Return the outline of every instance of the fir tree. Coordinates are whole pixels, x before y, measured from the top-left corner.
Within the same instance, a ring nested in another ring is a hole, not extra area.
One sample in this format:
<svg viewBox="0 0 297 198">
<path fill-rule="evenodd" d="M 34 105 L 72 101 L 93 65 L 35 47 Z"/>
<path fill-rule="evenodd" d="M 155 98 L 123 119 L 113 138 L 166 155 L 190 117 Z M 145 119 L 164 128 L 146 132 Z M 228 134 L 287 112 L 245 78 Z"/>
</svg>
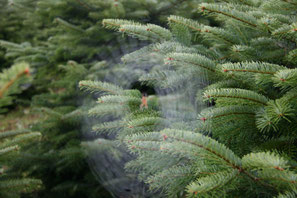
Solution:
<svg viewBox="0 0 297 198">
<path fill-rule="evenodd" d="M 82 81 L 79 86 L 91 91 L 106 93 L 100 97 L 97 106 L 90 110 L 89 114 L 99 117 L 110 115 L 120 119 L 94 126 L 95 131 L 117 133 L 116 140 L 124 143 L 132 153 L 136 154 L 137 158 L 128 163 L 126 167 L 138 173 L 141 180 L 149 184 L 151 190 L 160 191 L 170 197 L 223 197 L 293 197 L 297 196 L 296 175 L 296 115 L 297 109 L 296 92 L 297 79 L 296 66 L 296 20 L 294 16 L 297 6 L 296 1 L 233 1 L 199 4 L 199 12 L 212 18 L 214 26 L 179 16 L 168 16 L 169 29 L 151 24 L 143 24 L 125 20 L 111 19 L 102 20 L 104 26 L 143 40 L 148 40 L 153 43 L 122 58 L 124 62 L 135 62 L 144 65 L 143 61 L 151 61 L 151 54 L 155 57 L 153 61 L 157 62 L 147 75 L 142 76 L 139 80 L 156 87 L 169 90 L 169 96 L 177 97 L 181 93 L 197 92 L 196 102 L 208 101 L 213 106 L 203 109 L 194 121 L 191 116 L 186 122 L 177 123 L 173 117 L 162 122 L 162 115 L 157 113 L 146 115 L 146 109 L 140 109 L 141 97 L 140 92 L 129 90 L 125 91 L 116 86 L 100 82 Z M 182 87 L 190 81 L 197 86 Z M 202 76 L 207 76 L 207 80 L 196 80 Z M 162 96 L 157 99 L 159 103 L 166 98 Z M 151 110 L 156 109 L 156 105 L 150 105 Z M 203 94 L 197 87 L 204 87 Z M 163 63 L 157 61 L 164 59 Z M 186 109 L 186 113 L 192 112 Z"/>
<path fill-rule="evenodd" d="M 17 158 L 18 151 L 20 150 L 20 147 L 37 138 L 41 135 L 41 133 L 28 130 L 16 130 L 12 131 L 0 132 L 0 196 L 2 197 L 13 198 L 18 197 L 23 193 L 28 193 L 33 191 L 39 189 L 42 183 L 41 180 L 26 177 L 26 170 L 19 173 L 19 174 L 11 170 L 13 165 L 14 160 Z M 27 83 L 30 83 L 32 79 L 30 75 L 30 66 L 26 63 L 20 63 L 12 66 L 8 69 L 4 69 L 2 73 L 0 73 L 0 113 L 2 114 L 7 112 L 9 110 L 7 108 L 12 105 L 16 97 L 16 94 L 20 94 L 25 88 L 21 87 Z"/>
<path fill-rule="evenodd" d="M 26 171 L 27 175 L 41 179 L 43 182 L 43 188 L 33 194 L 28 194 L 23 197 L 31 197 L 35 196 L 42 197 L 95 197 L 99 195 L 103 197 L 109 197 L 109 195 L 98 182 L 90 170 L 83 151 L 81 148 L 80 143 L 84 137 L 81 129 L 82 125 L 81 123 L 85 114 L 83 109 L 79 108 L 79 94 L 77 88 L 77 81 L 84 78 L 94 79 L 94 75 L 98 77 L 104 74 L 106 71 L 104 62 L 100 62 L 90 65 L 82 65 L 70 60 L 66 65 L 59 65 L 60 71 L 64 73 L 64 78 L 56 81 L 49 85 L 51 89 L 51 93 L 46 93 L 37 95 L 32 98 L 32 103 L 34 107 L 33 111 L 40 112 L 44 117 L 44 119 L 33 125 L 31 131 L 42 131 L 43 137 L 38 143 L 25 146 L 19 158 L 14 159 L 12 172 L 18 173 Z"/>
</svg>

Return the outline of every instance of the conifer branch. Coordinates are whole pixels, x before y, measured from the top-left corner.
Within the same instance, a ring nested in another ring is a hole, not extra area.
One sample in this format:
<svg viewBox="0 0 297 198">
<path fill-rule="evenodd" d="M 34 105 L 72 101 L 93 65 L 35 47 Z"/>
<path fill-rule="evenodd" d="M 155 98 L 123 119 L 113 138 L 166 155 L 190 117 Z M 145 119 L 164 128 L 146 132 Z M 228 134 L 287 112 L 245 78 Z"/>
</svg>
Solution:
<svg viewBox="0 0 297 198">
<path fill-rule="evenodd" d="M 206 26 L 204 26 L 202 30 L 202 32 L 205 38 L 209 38 L 211 41 L 211 37 L 213 37 L 222 40 L 226 43 L 230 44 L 231 45 L 235 45 L 233 44 L 237 43 L 237 38 L 229 32 L 221 28 Z"/>
<path fill-rule="evenodd" d="M 255 116 L 255 114 L 256 108 L 253 108 L 245 106 L 225 106 L 227 107 L 222 107 L 211 109 L 207 109 L 201 112 L 200 116 L 200 120 L 204 121 L 204 122 L 209 120 L 223 117 L 233 115 L 246 115 Z"/>
<path fill-rule="evenodd" d="M 56 18 L 55 21 L 56 22 L 72 30 L 74 30 L 78 32 L 82 33 L 86 32 L 84 30 L 76 26 L 71 24 L 68 22 L 67 22 L 64 20 L 60 18 Z"/>
<path fill-rule="evenodd" d="M 119 30 L 122 25 L 143 25 L 140 23 L 128 20 L 120 19 L 105 19 L 103 20 L 102 21 L 103 28 L 104 27 L 108 29 Z"/>
<path fill-rule="evenodd" d="M 257 25 L 251 22 L 234 15 L 228 13 L 227 9 L 225 9 L 222 7 L 211 5 L 213 6 L 209 6 L 209 4 L 204 3 L 203 2 L 200 6 L 201 11 L 204 12 L 205 10 L 207 11 L 216 13 L 221 14 L 234 19 L 249 25 L 253 27 L 257 27 Z M 240 12 L 236 11 L 233 12 L 239 15 L 239 13 L 241 14 Z"/>
<path fill-rule="evenodd" d="M 5 86 L 1 88 L 0 93 L 0 98 L 2 98 L 4 94 L 4 92 L 8 90 L 16 81 L 24 75 L 28 73 L 26 70 L 24 71 L 23 71 L 17 74 L 15 78 L 11 79 L 8 83 L 4 85 Z"/>
<path fill-rule="evenodd" d="M 169 23 L 171 22 L 183 25 L 197 32 L 202 32 L 202 28 L 203 26 L 195 21 L 190 19 L 188 19 L 178 16 L 171 15 L 168 19 Z"/>
<path fill-rule="evenodd" d="M 0 157 L 3 155 L 7 154 L 11 152 L 13 152 L 19 150 L 19 146 L 15 145 L 16 146 L 5 147 L 7 148 L 0 149 Z M 1 172 L 0 174 L 1 176 Z"/>
<path fill-rule="evenodd" d="M 0 40 L 0 46 L 4 47 L 5 48 L 21 48 L 21 45 L 10 42 L 4 40 Z"/>
<path fill-rule="evenodd" d="M 92 92 L 104 92 L 116 95 L 118 94 L 122 94 L 123 92 L 123 90 L 119 87 L 118 86 L 103 82 L 98 82 L 100 81 L 95 82 L 91 81 L 80 81 L 79 83 L 79 87 L 83 90 L 89 91 Z"/>
<path fill-rule="evenodd" d="M 275 74 L 273 78 L 274 83 L 275 81 L 275 86 L 280 87 L 283 89 L 287 89 L 291 87 L 296 87 L 297 85 L 297 69 L 284 69 L 286 70 L 281 70 L 276 73 Z"/>
<path fill-rule="evenodd" d="M 4 97 L 5 95 L 5 91 L 6 93 L 9 89 L 11 87 L 21 79 L 22 77 L 27 75 L 28 77 L 30 74 L 29 65 L 25 63 L 21 63 L 13 66 L 8 70 L 4 71 L 2 74 L 0 74 L 1 79 L 0 83 L 0 99 Z M 7 81 L 4 80 L 6 79 Z M 5 84 L 2 84 L 3 83 Z"/>
<path fill-rule="evenodd" d="M 164 61 L 169 61 L 167 62 L 171 63 L 177 62 L 184 63 L 200 67 L 204 69 L 208 70 L 212 72 L 216 72 L 215 67 L 216 69 L 216 64 L 211 60 L 201 55 L 196 54 L 178 53 L 170 53 L 169 55 L 168 53 L 166 60 Z"/>
<path fill-rule="evenodd" d="M 266 106 L 268 101 L 268 99 L 264 96 L 256 93 L 252 91 L 240 89 L 215 89 L 211 90 L 206 90 L 204 94 L 205 98 L 233 98 L 245 100 L 260 104 Z"/>
<path fill-rule="evenodd" d="M 5 181 L 1 181 L 0 184 L 0 189 L 5 190 L 15 190 L 21 188 L 27 189 L 29 192 L 29 189 L 33 188 L 35 189 L 37 185 L 37 188 L 41 187 L 42 182 L 40 180 L 36 179 L 14 179 L 16 180 Z"/>
<path fill-rule="evenodd" d="M 8 138 L 13 136 L 29 133 L 30 131 L 25 129 L 25 130 L 8 131 L 2 132 L 0 134 L 0 139 Z"/>
</svg>

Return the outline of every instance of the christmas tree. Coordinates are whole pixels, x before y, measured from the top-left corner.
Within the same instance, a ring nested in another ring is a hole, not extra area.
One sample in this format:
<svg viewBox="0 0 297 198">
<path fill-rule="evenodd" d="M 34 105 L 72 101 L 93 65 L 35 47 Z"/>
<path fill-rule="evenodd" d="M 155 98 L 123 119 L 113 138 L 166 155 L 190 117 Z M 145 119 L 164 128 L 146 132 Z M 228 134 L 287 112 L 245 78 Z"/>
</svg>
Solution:
<svg viewBox="0 0 297 198">
<path fill-rule="evenodd" d="M 41 131 L 43 135 L 42 139 L 37 144 L 27 145 L 23 148 L 24 152 L 20 154 L 19 158 L 15 159 L 13 163 L 13 172 L 21 172 L 25 171 L 29 176 L 39 178 L 43 181 L 43 188 L 33 195 L 40 197 L 51 197 L 55 196 L 60 197 L 95 197 L 99 194 L 103 197 L 109 197 L 109 195 L 99 183 L 93 175 L 89 168 L 83 151 L 80 146 L 80 142 L 84 137 L 82 133 L 81 127 L 84 114 L 84 110 L 78 107 L 77 101 L 81 96 L 77 95 L 77 80 L 85 78 L 95 79 L 91 76 L 93 75 L 98 77 L 106 72 L 104 68 L 104 62 L 99 62 L 93 65 L 82 65 L 70 60 L 66 65 L 60 65 L 59 68 L 64 74 L 64 78 L 56 81 L 49 85 L 52 92 L 36 95 L 32 99 L 32 103 L 34 107 L 31 111 L 39 112 L 43 117 L 40 121 L 32 126 L 30 130 L 37 131 Z M 26 197 L 32 197 L 33 194 L 27 194 Z"/>
<path fill-rule="evenodd" d="M 31 141 L 42 135 L 38 132 L 32 132 L 29 130 L 15 130 L 13 131 L 0 132 L 0 165 L 1 169 L 0 174 L 0 197 L 19 197 L 20 193 L 27 193 L 35 190 L 39 188 L 41 184 L 41 181 L 37 179 L 28 178 L 19 174 L 14 173 L 16 172 L 11 171 L 11 167 L 14 161 L 17 156 L 18 151 L 22 145 Z M 30 82 L 31 78 L 29 76 L 30 74 L 29 65 L 25 63 L 21 63 L 12 66 L 12 67 L 3 71 L 0 75 L 0 113 L 3 113 L 7 111 L 7 107 L 12 104 L 15 97 L 14 94 L 19 94 L 22 90 L 21 85 L 25 84 Z"/>
<path fill-rule="evenodd" d="M 148 70 L 148 74 L 140 76 L 139 80 L 157 90 L 157 96 L 146 97 L 136 90 L 125 90 L 117 86 L 103 82 L 81 81 L 80 88 L 100 93 L 97 105 L 89 111 L 90 115 L 101 117 L 112 116 L 109 122 L 102 122 L 94 127 L 93 131 L 115 133 L 115 141 L 127 147 L 137 158 L 126 164 L 126 168 L 138 174 L 140 179 L 149 185 L 151 190 L 169 197 L 296 197 L 297 193 L 296 162 L 296 114 L 297 110 L 296 29 L 296 1 L 280 1 L 276 0 L 262 1 L 255 0 L 235 1 L 231 0 L 199 4 L 199 12 L 211 19 L 209 24 L 174 15 L 168 17 L 169 29 L 152 24 L 143 24 L 131 21 L 116 19 L 103 20 L 103 26 L 143 40 L 147 40 L 153 43 L 121 58 L 125 63 L 134 62 Z M 150 69 L 146 67 L 148 63 L 152 63 Z M 195 109 L 200 113 L 194 117 Z M 102 145 L 110 148 L 111 143 Z M 184 101 L 177 104 L 177 100 Z M 153 102 L 149 104 L 151 97 Z"/>
</svg>

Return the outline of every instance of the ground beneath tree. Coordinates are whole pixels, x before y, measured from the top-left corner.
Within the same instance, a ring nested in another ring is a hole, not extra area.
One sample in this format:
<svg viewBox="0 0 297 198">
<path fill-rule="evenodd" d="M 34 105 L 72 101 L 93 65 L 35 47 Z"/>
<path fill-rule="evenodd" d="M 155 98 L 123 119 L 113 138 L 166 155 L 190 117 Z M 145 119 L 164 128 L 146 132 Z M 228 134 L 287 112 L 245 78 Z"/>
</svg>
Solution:
<svg viewBox="0 0 297 198">
<path fill-rule="evenodd" d="M 0 115 L 0 132 L 2 132 L 12 130 L 16 130 L 20 129 L 29 128 L 34 124 L 42 120 L 46 119 L 46 116 L 42 115 L 41 114 L 41 113 L 36 112 L 30 108 L 19 107 L 14 110 L 9 112 L 9 113 L 4 115 Z"/>
</svg>

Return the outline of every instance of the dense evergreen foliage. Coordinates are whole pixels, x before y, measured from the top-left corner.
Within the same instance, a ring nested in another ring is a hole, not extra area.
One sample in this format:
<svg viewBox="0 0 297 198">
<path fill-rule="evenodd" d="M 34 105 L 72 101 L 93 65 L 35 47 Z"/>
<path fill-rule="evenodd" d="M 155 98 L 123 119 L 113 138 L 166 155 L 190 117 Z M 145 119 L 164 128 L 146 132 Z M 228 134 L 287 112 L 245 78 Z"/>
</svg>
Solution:
<svg viewBox="0 0 297 198">
<path fill-rule="evenodd" d="M 30 141 L 34 140 L 41 135 L 39 132 L 31 132 L 28 130 L 16 130 L 14 131 L 2 132 L 0 136 L 0 160 L 1 164 L 0 179 L 0 196 L 10 198 L 19 197 L 20 193 L 25 193 L 32 192 L 39 189 L 42 185 L 42 181 L 38 179 L 29 178 L 17 174 L 13 171 L 11 171 L 10 166 L 14 161 L 17 156 L 17 153 L 21 146 Z"/>
<path fill-rule="evenodd" d="M 297 197 L 297 39 L 297 0 L 165 0 L 1 0 L 0 5 L 0 126 L 11 119 L 16 125 L 8 128 L 0 127 L 0 197 L 91 197 L 262 197 Z M 8 118 L 24 108 L 39 115 L 25 126 L 17 124 L 19 117 Z M 90 169 L 89 163 L 94 156 L 100 163 Z M 119 175 L 112 171 L 118 167 Z M 122 169 L 125 162 L 126 175 Z M 91 93 L 85 94 L 78 88 Z M 112 176 L 106 178 L 104 172 Z"/>
<path fill-rule="evenodd" d="M 14 161 L 17 153 L 21 146 L 27 142 L 35 139 L 41 135 L 39 132 L 32 132 L 28 130 L 16 130 L 12 131 L 0 132 L 0 161 L 1 165 L 0 174 L 0 197 L 18 197 L 21 192 L 31 192 L 37 189 L 41 186 L 41 180 L 29 178 L 21 177 L 21 175 L 17 174 L 13 171 L 11 171 L 11 165 Z M 22 90 L 20 86 L 22 83 L 26 83 L 30 82 L 30 74 L 29 65 L 24 63 L 20 63 L 12 66 L 12 67 L 3 71 L 3 73 L 0 73 L 0 113 L 6 112 L 7 110 L 5 107 L 11 104 L 13 100 L 13 95 L 21 92 Z"/>
<path fill-rule="evenodd" d="M 115 17 L 164 24 L 166 16 L 173 13 L 185 15 L 190 17 L 198 14 L 189 11 L 194 9 L 194 1 L 185 2 L 180 0 L 166 1 L 141 1 L 135 0 L 121 1 L 65 0 L 49 1 L 41 0 L 37 1 L 27 0 L 23 1 L 15 0 L 11 1 L 5 0 L 0 2 L 0 44 L 1 48 L 0 55 L 1 70 L 15 64 L 1 76 L 1 91 L 5 97 L 0 97 L 0 103 L 1 113 L 8 112 L 0 117 L 9 116 L 9 110 L 18 109 L 19 105 L 30 107 L 29 111 L 39 112 L 37 124 L 32 124 L 26 132 L 40 131 L 42 135 L 40 141 L 23 146 L 21 154 L 9 163 L 9 167 L 14 175 L 38 178 L 43 181 L 42 188 L 33 193 L 26 193 L 21 196 L 28 197 L 111 197 L 95 179 L 87 165 L 85 153 L 81 150 L 80 142 L 83 138 L 82 129 L 82 121 L 84 117 L 84 109 L 80 107 L 83 96 L 77 88 L 79 80 L 86 79 L 92 80 L 99 79 L 103 80 L 107 74 L 111 75 L 116 72 L 126 72 L 117 66 L 100 62 L 104 57 L 115 56 L 114 51 L 118 51 L 127 40 L 119 35 L 112 34 L 101 25 L 102 18 Z M 26 192 L 26 187 L 22 190 L 14 192 L 14 196 L 18 196 L 20 192 Z M 20 64 L 25 65 L 30 64 L 30 69 L 22 68 Z M 17 181 L 10 180 L 11 183 L 17 185 Z M 135 49 L 134 45 L 127 48 Z M 7 164 L 1 161 L 1 166 Z"/>
<path fill-rule="evenodd" d="M 125 63 L 136 62 L 140 67 L 152 63 L 148 74 L 140 76 L 139 80 L 166 93 L 157 97 L 154 103 L 144 108 L 145 99 L 138 90 L 124 90 L 117 86 L 101 82 L 84 81 L 80 83 L 81 88 L 104 94 L 98 98 L 98 104 L 88 112 L 92 116 L 103 117 L 111 114 L 114 119 L 94 126 L 93 130 L 102 133 L 117 133 L 115 141 L 124 143 L 137 157 L 126 165 L 127 169 L 139 174 L 139 179 L 149 184 L 151 190 L 172 197 L 223 197 L 297 197 L 296 175 L 296 114 L 297 110 L 296 45 L 296 11 L 297 5 L 295 1 L 254 1 L 223 1 L 199 4 L 199 12 L 211 18 L 213 25 L 174 15 L 168 17 L 169 29 L 155 25 L 115 19 L 107 19 L 102 22 L 104 26 L 143 40 L 150 40 L 152 44 L 121 58 Z M 210 107 L 204 108 L 196 117 L 190 116 L 195 108 L 200 107 L 203 102 L 208 103 Z M 194 95 L 194 100 L 185 105 L 173 102 L 181 99 Z M 164 114 L 164 100 L 174 105 L 166 105 L 171 114 Z"/>
</svg>

